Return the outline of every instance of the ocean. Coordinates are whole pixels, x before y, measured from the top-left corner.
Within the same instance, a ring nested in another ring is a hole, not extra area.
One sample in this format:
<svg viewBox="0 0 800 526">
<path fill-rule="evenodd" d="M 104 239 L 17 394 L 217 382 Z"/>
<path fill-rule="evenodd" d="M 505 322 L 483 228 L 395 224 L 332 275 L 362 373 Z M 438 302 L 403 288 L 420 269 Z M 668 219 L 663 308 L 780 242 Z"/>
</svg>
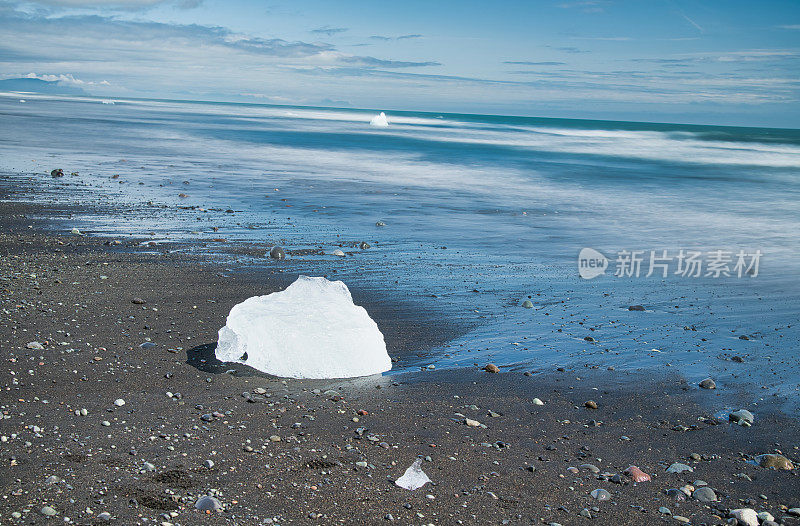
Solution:
<svg viewBox="0 0 800 526">
<path fill-rule="evenodd" d="M 35 198 L 65 203 L 114 205 L 120 214 L 77 213 L 64 224 L 92 234 L 192 243 L 186 250 L 205 251 L 235 267 L 270 268 L 281 264 L 294 271 L 341 279 L 349 286 L 416 303 L 443 319 L 458 319 L 465 329 L 445 345 L 400 357 L 394 369 L 466 367 L 493 362 L 504 368 L 536 372 L 563 366 L 671 371 L 683 375 L 691 384 L 711 375 L 719 385 L 744 389 L 753 397 L 794 397 L 800 389 L 798 354 L 800 295 L 800 130 L 645 123 L 182 101 L 72 97 L 4 94 L 0 96 L 0 177 L 38 179 L 42 193 Z M 280 244 L 298 254 L 282 264 L 260 255 L 231 254 L 203 242 L 219 238 L 235 243 Z M 388 127 L 369 125 L 378 111 L 387 111 Z M 64 168 L 65 178 L 48 177 L 53 168 Z M 338 247 L 349 253 L 345 259 L 329 254 Z"/>
</svg>

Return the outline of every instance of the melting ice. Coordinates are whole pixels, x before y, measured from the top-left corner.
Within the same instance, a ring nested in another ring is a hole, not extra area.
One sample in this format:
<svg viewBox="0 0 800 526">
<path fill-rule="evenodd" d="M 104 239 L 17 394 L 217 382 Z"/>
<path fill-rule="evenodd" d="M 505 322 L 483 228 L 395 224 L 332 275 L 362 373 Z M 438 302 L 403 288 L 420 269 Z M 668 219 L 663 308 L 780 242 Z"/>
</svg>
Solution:
<svg viewBox="0 0 800 526">
<path fill-rule="evenodd" d="M 232 307 L 224 327 L 219 330 L 216 357 L 222 361 L 243 363 L 256 369 L 277 376 L 297 378 L 345 378 L 378 374 L 392 369 L 382 333 L 363 307 L 354 304 L 348 287 L 341 281 L 329 281 L 322 277 L 301 276 L 283 291 L 250 298 Z"/>
<path fill-rule="evenodd" d="M 389 123 L 386 116 L 384 112 L 381 112 L 380 114 L 373 117 L 370 122 L 371 126 L 382 127 L 387 127 Z"/>
</svg>

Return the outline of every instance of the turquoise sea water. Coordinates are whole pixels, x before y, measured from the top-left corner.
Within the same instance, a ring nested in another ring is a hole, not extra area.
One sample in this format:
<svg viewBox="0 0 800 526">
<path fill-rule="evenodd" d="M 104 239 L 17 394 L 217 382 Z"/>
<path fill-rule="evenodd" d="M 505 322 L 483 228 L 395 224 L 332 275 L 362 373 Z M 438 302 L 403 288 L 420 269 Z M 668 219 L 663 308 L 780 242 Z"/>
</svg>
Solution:
<svg viewBox="0 0 800 526">
<path fill-rule="evenodd" d="M 693 382 L 711 374 L 722 385 L 746 386 L 756 396 L 799 393 L 797 322 L 800 317 L 800 130 L 790 130 L 386 111 L 390 125 L 379 129 L 368 124 L 378 110 L 364 110 L 145 100 L 119 100 L 103 105 L 101 99 L 0 95 L 0 170 L 5 177 L 60 168 L 77 172 L 75 193 L 60 198 L 149 206 L 121 217 L 77 216 L 72 222 L 87 231 L 172 240 L 206 240 L 222 237 L 230 241 L 278 242 L 290 249 L 321 248 L 328 252 L 344 243 L 348 258 L 323 255 L 296 257 L 291 270 L 332 273 L 350 285 L 423 302 L 440 316 L 464 320 L 471 330 L 440 349 L 401 357 L 396 368 L 465 366 L 490 361 L 522 370 L 544 370 L 557 365 L 675 368 Z M 606 274 L 588 281 L 578 276 L 578 252 L 588 246 L 610 258 Z M 642 252 L 641 275 L 614 276 L 621 251 Z M 679 252 L 697 251 L 704 265 L 699 278 L 677 274 Z M 760 250 L 758 275 L 736 276 L 736 254 L 742 251 L 748 264 Z M 706 276 L 709 259 L 718 251 L 731 276 Z M 647 278 L 651 252 L 670 258 L 666 278 L 659 267 Z M 266 266 L 278 263 L 250 257 L 239 263 Z M 351 247 L 363 240 L 374 245 L 369 251 Z M 644 305 L 646 312 L 628 311 L 628 305 Z M 41 175 L 44 187 L 57 183 Z M 534 308 L 520 306 L 529 298 Z"/>
</svg>

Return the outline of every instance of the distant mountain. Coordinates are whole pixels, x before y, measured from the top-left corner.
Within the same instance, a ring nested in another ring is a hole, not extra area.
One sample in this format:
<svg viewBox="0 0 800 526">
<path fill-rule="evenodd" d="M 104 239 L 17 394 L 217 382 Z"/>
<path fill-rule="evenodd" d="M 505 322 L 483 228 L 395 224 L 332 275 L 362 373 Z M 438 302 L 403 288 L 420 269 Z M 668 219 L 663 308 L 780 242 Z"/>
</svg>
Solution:
<svg viewBox="0 0 800 526">
<path fill-rule="evenodd" d="M 17 78 L 11 79 L 0 80 L 0 91 L 8 91 L 31 92 L 47 94 L 76 95 L 89 95 L 82 89 L 77 87 L 65 85 L 58 81 L 49 81 L 33 78 Z"/>
</svg>

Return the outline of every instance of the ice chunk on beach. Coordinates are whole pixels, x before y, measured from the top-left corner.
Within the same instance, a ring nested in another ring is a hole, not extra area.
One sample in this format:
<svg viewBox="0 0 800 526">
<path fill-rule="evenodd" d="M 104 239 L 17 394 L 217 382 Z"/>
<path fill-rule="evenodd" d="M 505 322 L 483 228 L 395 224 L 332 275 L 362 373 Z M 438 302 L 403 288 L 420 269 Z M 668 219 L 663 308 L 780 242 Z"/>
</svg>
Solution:
<svg viewBox="0 0 800 526">
<path fill-rule="evenodd" d="M 226 324 L 219 332 L 216 356 L 219 360 L 246 364 L 260 371 L 282 377 L 303 378 L 345 378 L 378 374 L 392 369 L 382 333 L 363 307 L 354 304 L 348 287 L 342 281 L 329 281 L 322 277 L 301 276 L 284 291 L 252 297 L 234 306 L 227 317 Z"/>
<path fill-rule="evenodd" d="M 370 122 L 370 125 L 378 127 L 387 127 L 389 123 L 386 116 L 384 112 L 381 112 L 380 114 L 373 117 Z"/>
<path fill-rule="evenodd" d="M 400 487 L 409 490 L 415 490 L 423 486 L 427 483 L 431 481 L 421 468 L 422 458 L 417 458 L 414 462 L 405 472 L 400 478 L 395 481 L 395 484 Z"/>
</svg>

